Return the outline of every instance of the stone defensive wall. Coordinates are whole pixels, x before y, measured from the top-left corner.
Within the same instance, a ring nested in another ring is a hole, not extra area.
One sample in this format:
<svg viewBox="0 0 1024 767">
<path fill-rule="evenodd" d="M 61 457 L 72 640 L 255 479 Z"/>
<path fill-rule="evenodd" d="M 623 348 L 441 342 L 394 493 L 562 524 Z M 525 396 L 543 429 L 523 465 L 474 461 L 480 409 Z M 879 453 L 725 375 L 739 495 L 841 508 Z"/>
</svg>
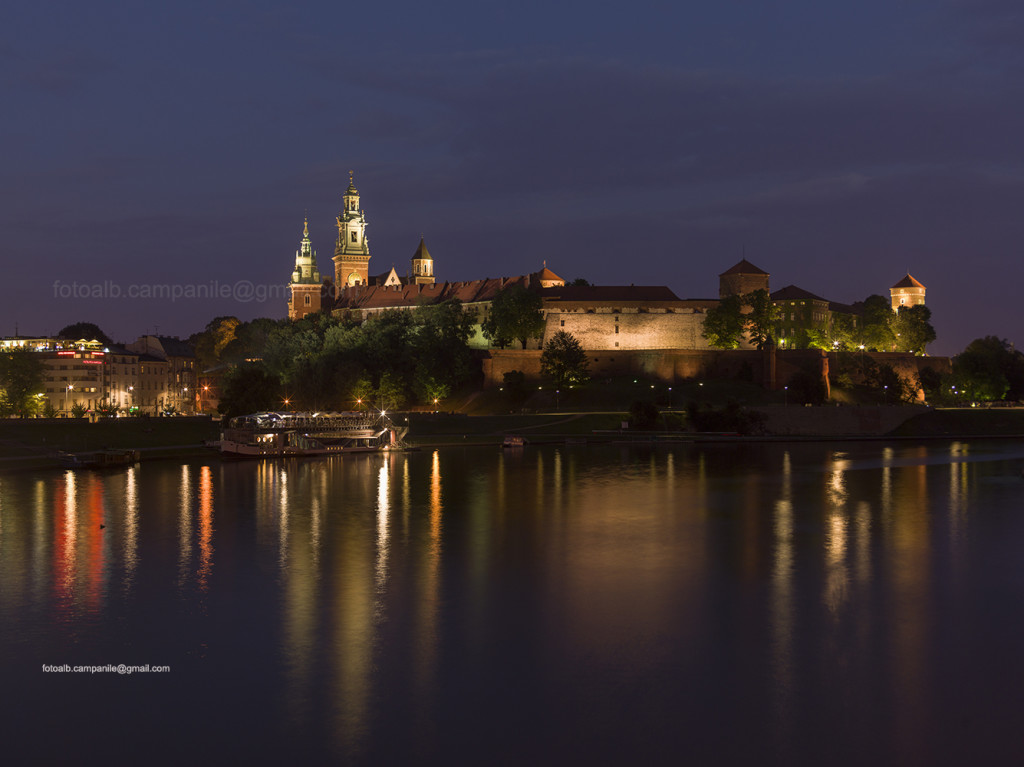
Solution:
<svg viewBox="0 0 1024 767">
<path fill-rule="evenodd" d="M 636 376 L 670 383 L 681 380 L 743 377 L 773 389 L 780 389 L 801 371 L 822 372 L 839 369 L 843 362 L 855 361 L 858 357 L 867 357 L 881 364 L 890 364 L 905 380 L 914 381 L 919 370 L 929 367 L 945 374 L 951 370 L 951 361 L 945 357 L 922 357 L 904 353 L 842 352 L 825 353 L 818 350 L 723 350 L 650 349 L 646 350 L 588 350 L 591 377 Z M 514 370 L 523 372 L 529 380 L 540 380 L 540 350 L 509 350 L 489 349 L 483 359 L 484 387 L 502 386 L 504 374 Z"/>
</svg>

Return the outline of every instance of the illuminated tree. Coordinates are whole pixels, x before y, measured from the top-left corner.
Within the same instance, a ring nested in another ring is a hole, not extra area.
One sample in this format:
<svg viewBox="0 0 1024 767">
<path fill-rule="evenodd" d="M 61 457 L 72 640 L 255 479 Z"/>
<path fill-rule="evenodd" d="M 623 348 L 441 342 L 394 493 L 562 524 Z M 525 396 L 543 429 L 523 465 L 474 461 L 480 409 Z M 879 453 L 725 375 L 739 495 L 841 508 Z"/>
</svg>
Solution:
<svg viewBox="0 0 1024 767">
<path fill-rule="evenodd" d="M 910 352 L 920 355 L 924 354 L 927 345 L 935 340 L 936 334 L 930 322 L 931 310 L 921 303 L 910 307 L 902 306 L 889 318 L 890 326 L 894 336 L 894 351 Z"/>
<path fill-rule="evenodd" d="M 40 406 L 41 396 L 45 390 L 44 382 L 45 364 L 35 352 L 23 350 L 0 353 L 0 388 L 5 394 L 6 408 L 11 413 L 26 417 L 35 415 Z"/>
<path fill-rule="evenodd" d="M 545 321 L 542 311 L 543 301 L 540 295 L 518 284 L 514 284 L 498 292 L 492 302 L 489 316 L 480 324 L 483 336 L 501 349 L 517 339 L 524 350 L 529 340 L 540 338 L 544 332 Z"/>
<path fill-rule="evenodd" d="M 773 342 L 776 325 L 781 314 L 781 310 L 773 303 L 767 290 L 759 289 L 743 296 L 743 303 L 750 307 L 750 312 L 746 316 L 746 327 L 751 341 L 759 350 Z"/>
<path fill-rule="evenodd" d="M 737 295 L 729 295 L 722 299 L 718 305 L 708 310 L 704 320 L 702 334 L 713 348 L 728 349 L 738 348 L 745 326 L 745 319 L 742 313 L 742 298 Z"/>
<path fill-rule="evenodd" d="M 860 331 L 859 340 L 867 349 L 879 351 L 892 351 L 895 345 L 895 337 L 891 325 L 893 314 L 891 306 L 891 300 L 880 295 L 873 295 L 865 299 L 863 306 L 863 320 Z"/>
<path fill-rule="evenodd" d="M 557 388 L 581 385 L 589 381 L 589 360 L 587 354 L 577 339 L 565 331 L 557 331 L 546 344 L 540 360 L 542 376 Z"/>
</svg>

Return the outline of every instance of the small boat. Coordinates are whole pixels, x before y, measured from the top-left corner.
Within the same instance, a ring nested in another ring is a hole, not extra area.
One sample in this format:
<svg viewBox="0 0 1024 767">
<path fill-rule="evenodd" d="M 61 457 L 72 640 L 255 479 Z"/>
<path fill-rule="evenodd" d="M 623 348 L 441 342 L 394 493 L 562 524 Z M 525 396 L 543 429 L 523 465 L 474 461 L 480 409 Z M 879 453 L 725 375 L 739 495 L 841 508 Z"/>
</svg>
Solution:
<svg viewBox="0 0 1024 767">
<path fill-rule="evenodd" d="M 509 449 L 522 448 L 527 444 L 527 440 L 522 435 L 505 435 L 502 446 L 503 449 Z"/>
<path fill-rule="evenodd" d="M 221 454 L 244 457 L 318 456 L 364 452 L 378 452 L 399 449 L 408 428 L 395 426 L 385 413 L 343 412 L 264 412 L 232 418 L 222 431 L 219 445 Z"/>
<path fill-rule="evenodd" d="M 109 449 L 97 451 L 76 453 L 59 452 L 57 456 L 62 466 L 69 468 L 95 469 L 118 468 L 132 465 L 138 462 L 140 457 L 139 451 L 127 449 Z"/>
</svg>

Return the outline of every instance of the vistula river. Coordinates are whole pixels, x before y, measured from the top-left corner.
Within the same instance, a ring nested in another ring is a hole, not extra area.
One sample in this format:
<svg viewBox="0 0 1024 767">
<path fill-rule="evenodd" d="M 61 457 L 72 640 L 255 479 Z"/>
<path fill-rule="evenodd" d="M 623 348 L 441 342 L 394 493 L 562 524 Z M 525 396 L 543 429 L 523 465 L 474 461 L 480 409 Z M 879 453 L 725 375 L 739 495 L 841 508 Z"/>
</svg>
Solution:
<svg viewBox="0 0 1024 767">
<path fill-rule="evenodd" d="M 453 448 L 408 453 L 283 462 L 157 461 L 111 472 L 47 472 L 0 475 L 0 726 L 5 764 L 623 764 L 1004 765 L 1024 762 L 1024 442 L 974 441 L 538 447 L 516 450 Z"/>
</svg>

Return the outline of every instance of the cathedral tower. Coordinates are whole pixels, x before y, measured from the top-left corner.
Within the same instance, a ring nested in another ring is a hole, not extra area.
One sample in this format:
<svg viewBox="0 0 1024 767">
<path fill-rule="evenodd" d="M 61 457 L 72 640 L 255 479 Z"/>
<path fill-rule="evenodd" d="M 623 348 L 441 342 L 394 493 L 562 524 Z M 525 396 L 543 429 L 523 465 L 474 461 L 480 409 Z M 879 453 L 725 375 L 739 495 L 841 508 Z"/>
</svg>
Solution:
<svg viewBox="0 0 1024 767">
<path fill-rule="evenodd" d="M 335 284 L 339 290 L 347 286 L 368 284 L 368 264 L 370 257 L 367 239 L 365 235 L 366 223 L 364 214 L 359 205 L 360 196 L 350 172 L 350 183 L 343 197 L 343 209 L 337 218 L 338 236 L 333 260 L 335 265 Z"/>
<path fill-rule="evenodd" d="M 433 260 L 426 246 L 422 236 L 419 245 L 412 257 L 411 262 L 412 272 L 411 270 L 413 284 L 434 284 L 435 281 L 433 267 Z"/>
<path fill-rule="evenodd" d="M 291 295 L 288 305 L 288 315 L 290 320 L 298 320 L 307 314 L 319 312 L 321 308 L 321 277 L 317 267 L 315 251 L 312 250 L 311 243 L 308 232 L 308 219 L 304 223 L 303 237 L 300 243 L 300 248 L 296 253 L 295 264 L 290 283 Z"/>
<path fill-rule="evenodd" d="M 895 313 L 901 307 L 909 308 L 916 305 L 924 305 L 926 289 L 924 285 L 914 278 L 909 273 L 890 289 L 892 308 Z"/>
</svg>

